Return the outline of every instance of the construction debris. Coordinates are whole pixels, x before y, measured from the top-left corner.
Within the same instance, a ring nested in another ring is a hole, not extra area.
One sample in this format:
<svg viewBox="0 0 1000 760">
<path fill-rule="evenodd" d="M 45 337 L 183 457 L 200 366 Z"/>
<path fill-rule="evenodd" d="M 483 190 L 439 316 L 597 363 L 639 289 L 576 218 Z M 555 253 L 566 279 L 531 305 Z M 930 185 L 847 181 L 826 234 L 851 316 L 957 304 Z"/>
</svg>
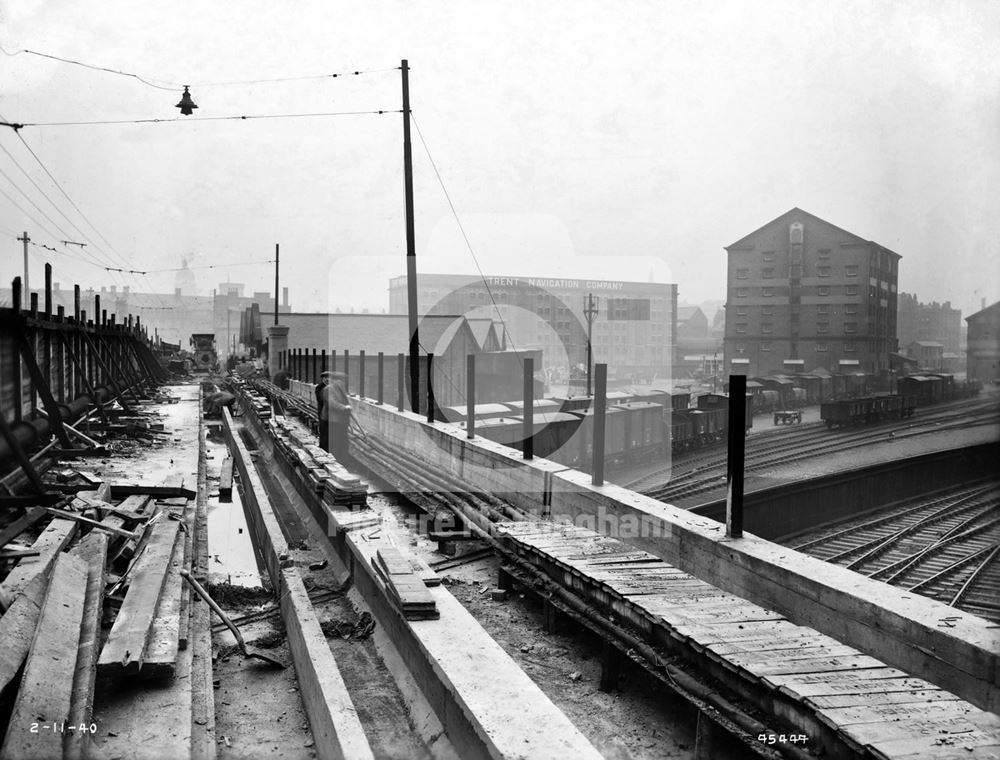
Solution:
<svg viewBox="0 0 1000 760">
<path fill-rule="evenodd" d="M 436 619 L 440 617 L 436 604 L 420 577 L 415 573 L 409 560 L 396 547 L 384 547 L 378 549 L 372 563 L 378 575 L 385 583 L 389 599 L 404 616 L 407 620 L 428 619 Z"/>
</svg>

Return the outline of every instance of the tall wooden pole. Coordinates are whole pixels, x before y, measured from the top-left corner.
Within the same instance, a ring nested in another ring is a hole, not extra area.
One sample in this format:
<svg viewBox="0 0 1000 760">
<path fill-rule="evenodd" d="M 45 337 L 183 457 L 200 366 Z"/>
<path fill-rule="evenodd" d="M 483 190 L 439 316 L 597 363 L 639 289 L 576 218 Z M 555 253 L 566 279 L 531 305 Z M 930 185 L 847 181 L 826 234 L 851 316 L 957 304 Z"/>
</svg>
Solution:
<svg viewBox="0 0 1000 760">
<path fill-rule="evenodd" d="M 274 325 L 278 325 L 279 303 L 279 244 L 275 243 L 275 285 L 274 296 L 275 300 L 274 311 Z"/>
<path fill-rule="evenodd" d="M 410 136 L 410 110 L 407 59 L 401 61 L 402 79 L 403 142 L 404 154 L 405 217 L 406 221 L 407 263 L 408 324 L 410 336 L 409 341 L 410 373 L 410 395 L 412 412 L 419 414 L 420 401 L 419 388 L 419 352 L 417 286 L 414 216 L 412 158 Z"/>
</svg>

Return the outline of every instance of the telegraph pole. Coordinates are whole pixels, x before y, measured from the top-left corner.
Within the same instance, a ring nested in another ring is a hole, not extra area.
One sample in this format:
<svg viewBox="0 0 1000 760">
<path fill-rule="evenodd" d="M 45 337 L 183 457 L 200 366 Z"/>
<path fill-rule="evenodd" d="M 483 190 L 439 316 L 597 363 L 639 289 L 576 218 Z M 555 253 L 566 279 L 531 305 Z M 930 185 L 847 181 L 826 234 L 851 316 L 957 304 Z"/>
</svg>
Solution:
<svg viewBox="0 0 1000 760">
<path fill-rule="evenodd" d="M 274 325 L 278 325 L 279 303 L 279 244 L 275 243 L 275 285 L 274 296 L 275 300 L 274 311 Z"/>
<path fill-rule="evenodd" d="M 592 293 L 588 293 L 584 301 L 584 307 L 583 312 L 587 321 L 588 328 L 587 341 L 587 385 L 586 394 L 589 398 L 591 394 L 592 364 L 592 324 L 598 313 L 598 308 Z"/>
<path fill-rule="evenodd" d="M 404 58 L 401 62 L 402 78 L 403 142 L 404 156 L 405 217 L 406 221 L 407 265 L 408 323 L 409 331 L 410 395 L 412 412 L 419 414 L 420 399 L 419 388 L 419 353 L 417 283 L 415 243 L 412 158 L 410 136 L 410 115 L 408 73 L 408 61 Z M 429 375 L 427 381 L 430 386 L 431 380 Z"/>
<path fill-rule="evenodd" d="M 30 240 L 27 232 L 23 231 L 23 237 L 17 239 L 23 242 L 23 255 L 24 277 L 24 293 L 26 294 L 30 292 L 29 283 L 28 245 Z"/>
</svg>

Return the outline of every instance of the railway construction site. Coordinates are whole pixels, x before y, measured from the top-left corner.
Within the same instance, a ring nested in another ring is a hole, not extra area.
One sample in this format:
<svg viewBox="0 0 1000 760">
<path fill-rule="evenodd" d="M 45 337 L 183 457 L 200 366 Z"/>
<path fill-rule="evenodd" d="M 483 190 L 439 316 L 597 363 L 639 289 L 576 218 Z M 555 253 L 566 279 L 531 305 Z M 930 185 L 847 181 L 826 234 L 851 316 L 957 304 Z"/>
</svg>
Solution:
<svg viewBox="0 0 1000 760">
<path fill-rule="evenodd" d="M 827 537 L 834 556 L 880 558 L 869 577 L 823 561 L 821 536 L 797 542 L 815 558 L 751 532 L 733 535 L 705 509 L 690 511 L 480 438 L 453 426 L 354 394 L 351 470 L 317 446 L 314 385 L 293 379 L 285 389 L 258 377 L 224 379 L 236 401 L 216 419 L 205 419 L 205 398 L 222 378 L 170 379 L 151 361 L 137 325 L 81 327 L 20 312 L 8 315 L 4 351 L 17 351 L 27 379 L 5 378 L 3 403 L 20 402 L 21 416 L 6 428 L 0 587 L 5 613 L 0 617 L 3 757 L 638 758 L 671 757 L 989 758 L 1000 752 L 1000 630 L 981 599 L 995 581 L 995 550 L 983 545 L 893 587 L 882 580 L 919 550 L 904 542 L 939 522 L 924 546 L 965 534 L 995 542 L 995 482 L 900 511 L 900 525 L 869 515 Z M 983 465 L 997 445 L 973 441 L 958 468 L 946 452 L 914 452 L 924 470 L 935 456 L 962 478 Z M 746 526 L 786 521 L 785 534 L 801 533 L 793 517 L 819 525 L 807 502 L 765 519 L 755 517 L 750 493 Z M 809 485 L 775 481 L 771 504 L 792 503 Z M 950 599 L 920 595 L 956 563 Z M 882 537 L 837 544 L 866 526 Z"/>
</svg>

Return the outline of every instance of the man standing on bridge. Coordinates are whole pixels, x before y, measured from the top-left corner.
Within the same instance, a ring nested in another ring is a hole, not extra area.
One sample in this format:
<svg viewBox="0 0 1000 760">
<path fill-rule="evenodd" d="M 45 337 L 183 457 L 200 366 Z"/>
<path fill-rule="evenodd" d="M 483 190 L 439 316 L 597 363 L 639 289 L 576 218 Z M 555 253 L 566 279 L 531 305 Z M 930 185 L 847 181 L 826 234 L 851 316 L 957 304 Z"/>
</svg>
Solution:
<svg viewBox="0 0 1000 760">
<path fill-rule="evenodd" d="M 332 440 L 332 447 L 331 452 L 340 464 L 349 468 L 352 461 L 349 454 L 348 431 L 352 411 L 349 402 L 345 387 L 346 376 L 340 372 L 331 372 L 330 377 L 330 383 L 323 387 L 323 399 L 320 408 L 320 424 L 321 430 L 325 429 Z"/>
<path fill-rule="evenodd" d="M 329 427 L 324 409 L 325 403 L 325 392 L 331 377 L 332 373 L 328 371 L 324 371 L 320 375 L 319 383 L 315 390 L 319 423 L 319 446 L 325 451 L 330 452 L 329 437 Z"/>
</svg>

